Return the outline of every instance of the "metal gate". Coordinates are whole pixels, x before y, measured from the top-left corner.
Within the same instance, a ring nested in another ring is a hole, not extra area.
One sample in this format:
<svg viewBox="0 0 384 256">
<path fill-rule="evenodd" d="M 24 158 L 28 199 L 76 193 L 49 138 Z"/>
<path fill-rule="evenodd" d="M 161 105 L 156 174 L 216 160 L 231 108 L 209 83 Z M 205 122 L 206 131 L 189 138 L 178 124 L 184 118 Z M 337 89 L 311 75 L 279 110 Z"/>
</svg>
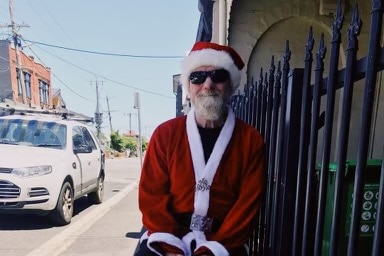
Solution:
<svg viewBox="0 0 384 256">
<path fill-rule="evenodd" d="M 326 48 L 322 34 L 314 59 L 313 57 L 314 39 L 311 27 L 305 47 L 304 69 L 290 68 L 290 58 L 291 54 L 288 40 L 282 61 L 275 62 L 273 56 L 268 72 L 262 73 L 257 81 L 252 81 L 240 92 L 231 98 L 231 105 L 237 116 L 254 126 L 264 137 L 267 149 L 268 171 L 265 198 L 259 216 L 259 223 L 250 242 L 251 255 L 358 255 L 363 246 L 360 235 L 360 226 L 363 202 L 364 182 L 367 175 L 369 139 L 373 131 L 371 129 L 374 98 L 377 82 L 377 73 L 384 69 L 384 49 L 380 46 L 383 12 L 383 0 L 372 0 L 369 48 L 368 55 L 358 61 L 356 58 L 361 22 L 356 4 L 349 27 L 345 69 L 338 70 L 341 30 L 343 19 L 340 2 L 332 28 L 333 32 L 329 56 L 330 60 L 328 78 L 323 78 Z M 364 84 L 364 96 L 362 105 L 360 127 L 352 127 L 359 130 L 358 148 L 353 175 L 352 191 L 350 197 L 351 205 L 349 214 L 350 221 L 345 225 L 345 190 L 346 186 L 345 173 L 347 161 L 348 137 L 351 126 L 351 108 L 353 91 L 357 81 Z M 384 166 L 382 162 L 377 184 L 375 222 L 371 242 L 364 250 L 366 255 L 384 255 L 383 241 L 384 237 Z M 335 95 L 338 90 L 343 90 L 341 101 L 340 126 L 337 131 L 337 145 L 335 171 L 329 178 L 331 146 L 335 108 Z M 320 98 L 326 99 L 325 111 L 320 111 Z M 327 211 L 331 213 L 331 218 L 329 224 L 325 216 Z M 323 128 L 322 140 L 319 140 L 318 131 Z M 320 163 L 315 162 L 317 153 L 321 155 Z M 333 202 L 331 209 L 327 208 L 330 201 Z M 325 228 L 329 234 L 325 240 Z M 333 188 L 329 187 L 331 177 Z M 327 195 L 331 188 L 333 193 Z"/>
</svg>

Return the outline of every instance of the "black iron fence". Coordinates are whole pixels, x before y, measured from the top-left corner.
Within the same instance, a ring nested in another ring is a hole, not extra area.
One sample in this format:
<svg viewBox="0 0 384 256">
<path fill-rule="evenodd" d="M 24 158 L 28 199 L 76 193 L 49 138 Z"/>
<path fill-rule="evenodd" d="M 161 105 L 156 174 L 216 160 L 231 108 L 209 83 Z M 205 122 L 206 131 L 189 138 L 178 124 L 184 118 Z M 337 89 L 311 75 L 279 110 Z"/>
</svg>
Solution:
<svg viewBox="0 0 384 256">
<path fill-rule="evenodd" d="M 328 78 L 323 78 L 326 48 L 322 34 L 313 59 L 314 38 L 310 27 L 305 49 L 304 69 L 290 68 L 290 58 L 291 54 L 288 40 L 282 61 L 275 62 L 273 56 L 268 72 L 261 71 L 258 81 L 252 81 L 240 92 L 231 99 L 231 105 L 237 116 L 251 124 L 263 134 L 266 143 L 268 164 L 267 186 L 264 200 L 260 214 L 258 228 L 250 242 L 251 255 L 384 255 L 384 170 L 382 159 L 374 160 L 368 158 L 374 105 L 374 97 L 377 84 L 377 73 L 384 69 L 384 49 L 380 46 L 383 12 L 383 0 L 372 0 L 369 46 L 368 55 L 359 60 L 356 59 L 361 22 L 356 4 L 348 30 L 348 39 L 346 51 L 346 65 L 344 69 L 338 70 L 341 39 L 340 31 L 344 21 L 340 3 L 332 28 L 333 33 L 330 48 Z M 362 107 L 359 111 L 361 116 L 360 127 L 351 127 L 353 92 L 357 85 L 365 86 Z M 335 105 L 335 95 L 339 90 L 343 91 L 340 98 L 340 124 L 337 130 L 334 129 Z M 354 163 L 347 160 L 348 143 L 358 143 L 358 148 Z M 332 134 L 337 134 L 336 162 L 330 162 L 332 139 Z M 348 141 L 350 129 L 359 130 L 359 141 Z M 321 99 L 326 101 L 324 112 L 320 107 Z M 318 133 L 321 128 L 322 132 L 321 140 Z M 317 160 L 319 154 L 322 160 Z"/>
</svg>

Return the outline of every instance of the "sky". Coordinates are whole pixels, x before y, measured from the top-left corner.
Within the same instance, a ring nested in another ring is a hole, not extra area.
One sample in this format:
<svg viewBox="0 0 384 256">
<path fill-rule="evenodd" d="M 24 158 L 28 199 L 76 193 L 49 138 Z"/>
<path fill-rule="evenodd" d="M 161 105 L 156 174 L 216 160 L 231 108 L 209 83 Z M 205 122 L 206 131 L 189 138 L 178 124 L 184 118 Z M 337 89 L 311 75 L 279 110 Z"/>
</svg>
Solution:
<svg viewBox="0 0 384 256">
<path fill-rule="evenodd" d="M 189 51 L 196 39 L 200 13 L 198 9 L 198 0 L 147 0 L 143 1 L 123 0 L 98 1 L 92 0 L 67 0 L 63 1 L 41 0 L 13 0 L 13 15 L 15 23 L 20 26 L 18 32 L 22 37 L 23 52 L 30 56 L 34 56 L 36 61 L 51 69 L 51 86 L 60 90 L 68 109 L 80 113 L 93 117 L 96 110 L 97 100 L 96 84 L 98 88 L 100 110 L 103 114 L 102 132 L 109 136 L 110 132 L 109 113 L 111 117 L 112 130 L 122 133 L 132 130 L 138 132 L 140 120 L 142 135 L 149 137 L 158 124 L 176 116 L 175 97 L 173 93 L 173 75 L 180 73 L 181 58 Z M 11 33 L 7 26 L 11 24 L 9 7 L 10 1 L 0 0 L 0 38 L 9 38 Z M 134 93 L 138 93 L 140 100 L 140 110 L 134 108 Z"/>
</svg>

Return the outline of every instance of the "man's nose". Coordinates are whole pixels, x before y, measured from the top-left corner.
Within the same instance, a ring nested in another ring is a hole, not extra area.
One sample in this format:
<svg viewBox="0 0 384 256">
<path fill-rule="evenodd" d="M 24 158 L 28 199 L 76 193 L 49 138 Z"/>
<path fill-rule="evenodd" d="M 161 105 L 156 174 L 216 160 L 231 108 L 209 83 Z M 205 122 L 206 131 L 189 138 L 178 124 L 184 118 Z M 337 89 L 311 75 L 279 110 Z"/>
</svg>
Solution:
<svg viewBox="0 0 384 256">
<path fill-rule="evenodd" d="M 204 88 L 210 90 L 214 88 L 215 88 L 215 84 L 209 76 L 208 76 L 204 82 L 204 85 L 203 83 Z"/>
</svg>

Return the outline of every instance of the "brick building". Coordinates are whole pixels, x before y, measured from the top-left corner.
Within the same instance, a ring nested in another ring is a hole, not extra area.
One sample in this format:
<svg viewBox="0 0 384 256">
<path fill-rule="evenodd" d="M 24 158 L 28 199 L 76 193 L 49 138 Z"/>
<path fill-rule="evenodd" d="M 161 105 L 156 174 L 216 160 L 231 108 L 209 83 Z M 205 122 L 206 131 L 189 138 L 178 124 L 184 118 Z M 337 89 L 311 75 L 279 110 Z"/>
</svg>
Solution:
<svg viewBox="0 0 384 256">
<path fill-rule="evenodd" d="M 86 122 L 93 122 L 93 118 L 82 114 L 70 111 L 67 107 L 59 89 L 52 88 L 51 79 L 51 69 L 35 61 L 33 56 L 28 56 L 23 52 L 19 50 L 19 59 L 23 72 L 24 84 L 24 89 L 18 82 L 18 70 L 17 55 L 12 43 L 7 40 L 0 40 L 0 108 L 13 108 L 19 110 L 25 111 L 40 112 L 54 114 L 60 114 L 65 113 L 72 118 L 82 120 Z"/>
<path fill-rule="evenodd" d="M 24 83 L 25 88 L 22 88 L 17 81 L 18 75 L 16 52 L 8 40 L 0 40 L 0 98 L 3 102 L 6 100 L 12 101 L 16 104 L 21 104 L 30 108 L 48 110 L 55 109 L 57 106 L 53 104 L 51 81 L 51 73 L 50 68 L 46 67 L 39 63 L 35 62 L 34 57 L 25 55 L 21 50 L 19 56 L 23 71 Z M 25 92 L 25 103 L 23 100 L 23 92 Z"/>
</svg>

